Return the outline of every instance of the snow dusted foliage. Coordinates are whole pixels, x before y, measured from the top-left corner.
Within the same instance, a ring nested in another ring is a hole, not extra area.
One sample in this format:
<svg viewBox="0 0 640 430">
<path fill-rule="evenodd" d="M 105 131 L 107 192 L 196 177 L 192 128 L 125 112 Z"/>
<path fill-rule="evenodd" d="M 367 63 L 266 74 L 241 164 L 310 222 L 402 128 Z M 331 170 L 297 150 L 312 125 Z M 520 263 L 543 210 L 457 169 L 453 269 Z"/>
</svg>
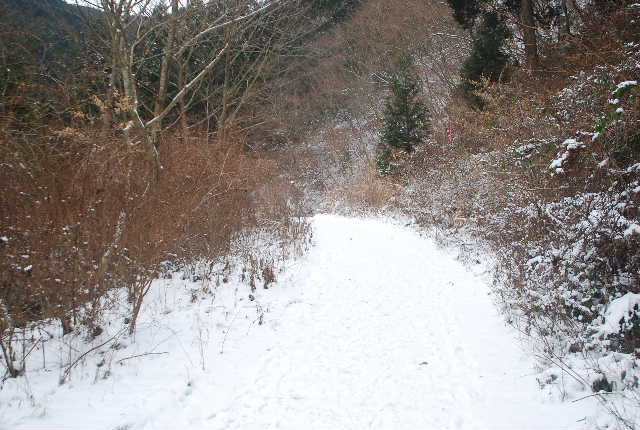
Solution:
<svg viewBox="0 0 640 430">
<path fill-rule="evenodd" d="M 513 245 L 517 252 L 514 256 L 525 263 L 516 265 L 514 271 L 505 276 L 514 281 L 519 278 L 527 288 L 503 289 L 502 298 L 513 308 L 518 308 L 526 318 L 527 329 L 533 326 L 545 333 L 552 331 L 562 331 L 562 337 L 572 342 L 579 342 L 574 348 L 586 341 L 587 326 L 599 322 L 611 301 L 637 289 L 639 268 L 637 236 L 629 233 L 637 224 L 621 215 L 619 202 L 606 193 L 584 193 L 552 202 L 531 204 L 523 208 L 514 208 L 513 220 L 516 216 L 527 221 L 523 224 L 532 238 Z M 634 353 L 634 347 L 629 346 L 625 352 Z M 536 233 L 547 232 L 542 240 Z M 526 237 L 527 231 L 518 232 Z"/>
<path fill-rule="evenodd" d="M 564 173 L 564 169 L 563 166 L 568 162 L 570 157 L 577 151 L 586 147 L 584 143 L 579 142 L 574 139 L 568 139 L 563 142 L 562 146 L 564 146 L 565 150 L 558 153 L 558 158 L 552 161 L 548 168 L 557 173 Z"/>
<path fill-rule="evenodd" d="M 640 93 L 635 80 L 621 80 L 619 76 L 637 76 L 640 62 L 640 44 L 632 42 L 624 43 L 624 58 L 618 65 L 596 65 L 590 73 L 582 72 L 569 78 L 569 85 L 558 91 L 551 101 L 553 107 L 544 112 L 539 121 L 555 125 L 555 133 L 545 138 L 513 142 L 510 156 L 508 147 L 497 159 L 510 164 L 515 171 L 537 177 L 542 187 L 536 190 L 524 190 L 524 198 L 512 202 L 505 213 L 509 228 L 521 239 L 511 245 L 518 251 L 510 261 L 516 263 L 516 272 L 505 275 L 513 282 L 518 278 L 525 287 L 504 290 L 504 297 L 511 307 L 520 308 L 528 323 L 545 332 L 559 329 L 573 333 L 578 338 L 566 338 L 581 344 L 591 342 L 589 326 L 602 322 L 611 302 L 630 293 L 638 293 L 640 264 L 638 204 L 640 200 L 638 131 Z M 630 353 L 640 346 L 638 340 L 621 342 L 601 338 L 603 347 Z M 573 127 L 575 136 L 561 135 Z M 548 178 L 544 178 L 542 170 L 547 162 Z M 633 328 L 620 328 L 620 337 Z M 555 152 L 555 158 L 545 161 Z"/>
<path fill-rule="evenodd" d="M 617 418 L 620 428 L 640 425 L 640 306 L 636 297 L 640 294 L 640 33 L 628 23 L 640 19 L 640 10 L 623 6 L 606 19 L 607 37 L 595 30 L 606 23 L 587 24 L 583 41 L 551 47 L 562 60 L 547 59 L 549 64 L 562 66 L 564 73 L 531 76 L 515 73 L 510 83 L 491 85 L 481 95 L 486 109 L 476 112 L 454 104 L 449 111 L 454 131 L 454 144 L 435 146 L 414 158 L 417 163 L 406 176 L 407 187 L 399 203 L 422 223 L 435 225 L 440 237 L 452 245 L 488 246 L 495 257 L 494 294 L 512 324 L 529 336 L 540 360 L 541 384 L 558 390 L 568 400 L 593 395 Z M 571 56 L 583 49 L 584 43 L 591 43 L 589 53 Z M 471 261 L 478 257 L 466 252 Z"/>
<path fill-rule="evenodd" d="M 621 75 L 638 76 L 639 44 L 628 42 L 625 46 L 625 61 L 615 66 L 596 66 L 591 73 L 581 73 L 570 78 L 571 84 L 557 93 L 549 120 L 557 122 L 559 131 L 575 128 L 574 136 L 561 135 L 523 145 L 515 142 L 516 169 L 539 168 L 556 147 L 556 155 L 548 164 L 548 179 L 542 181 L 546 190 L 526 194 L 532 202 L 521 201 L 509 206 L 505 227 L 512 230 L 511 255 L 503 254 L 503 267 L 498 273 L 500 296 L 514 323 L 541 340 L 542 355 L 558 358 L 554 365 L 559 372 L 562 360 L 577 364 L 571 353 L 586 357 L 576 374 L 583 383 L 594 391 L 616 392 L 629 403 L 624 407 L 607 401 L 607 407 L 625 409 L 612 411 L 625 423 L 638 422 L 629 411 L 638 406 L 638 355 L 640 351 L 640 314 L 636 298 L 640 288 L 640 222 L 638 211 L 640 196 L 639 100 L 640 93 L 635 80 L 620 80 Z"/>
</svg>

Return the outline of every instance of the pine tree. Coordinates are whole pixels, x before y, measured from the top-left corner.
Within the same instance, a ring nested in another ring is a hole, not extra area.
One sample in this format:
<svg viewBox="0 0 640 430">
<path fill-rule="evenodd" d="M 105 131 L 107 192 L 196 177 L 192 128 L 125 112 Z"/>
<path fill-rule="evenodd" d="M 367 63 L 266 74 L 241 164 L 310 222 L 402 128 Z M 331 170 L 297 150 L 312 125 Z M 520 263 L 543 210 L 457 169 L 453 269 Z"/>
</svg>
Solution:
<svg viewBox="0 0 640 430">
<path fill-rule="evenodd" d="M 421 92 L 421 83 L 411 56 L 405 53 L 397 60 L 394 72 L 390 76 L 390 85 L 391 94 L 387 100 L 384 115 L 381 144 L 384 153 L 389 154 L 390 147 L 400 148 L 408 152 L 413 150 L 414 146 L 423 142 L 430 127 L 428 108 L 418 99 Z"/>
<path fill-rule="evenodd" d="M 483 14 L 482 21 L 474 37 L 471 54 L 466 60 L 462 69 L 462 89 L 467 100 L 472 106 L 482 107 L 482 102 L 475 92 L 478 88 L 478 83 L 483 77 L 493 81 L 498 81 L 510 58 L 504 51 L 504 43 L 511 35 L 509 29 L 495 12 L 487 12 Z"/>
<path fill-rule="evenodd" d="M 446 0 L 452 10 L 455 19 L 464 29 L 472 29 L 476 19 L 481 12 L 481 6 L 479 0 Z"/>
</svg>

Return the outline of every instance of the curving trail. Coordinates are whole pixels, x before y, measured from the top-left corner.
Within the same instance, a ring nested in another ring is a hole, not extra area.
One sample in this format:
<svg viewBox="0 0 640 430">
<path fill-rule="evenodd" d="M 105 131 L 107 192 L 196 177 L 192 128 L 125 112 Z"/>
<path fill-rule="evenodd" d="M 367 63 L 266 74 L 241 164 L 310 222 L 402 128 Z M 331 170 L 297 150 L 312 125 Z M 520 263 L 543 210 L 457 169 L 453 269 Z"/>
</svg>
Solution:
<svg viewBox="0 0 640 430">
<path fill-rule="evenodd" d="M 488 295 L 488 287 L 432 243 L 409 230 L 381 221 L 319 216 L 314 219 L 314 247 L 302 266 L 286 280 L 289 300 L 269 316 L 275 336 L 256 362 L 236 364 L 248 372 L 244 387 L 238 387 L 206 422 L 225 428 L 301 428 L 330 426 L 335 428 L 462 427 L 543 427 L 558 428 L 580 426 L 576 421 L 584 417 L 570 405 L 545 401 L 533 375 L 532 362 L 519 349 L 514 333 L 505 326 Z"/>
<path fill-rule="evenodd" d="M 202 286 L 180 279 L 159 280 L 142 312 L 135 343 L 122 339 L 121 349 L 110 348 L 80 366 L 68 384 L 58 386 L 58 375 L 52 367 L 38 372 L 36 356 L 26 387 L 11 379 L 0 393 L 0 428 L 205 428 L 209 429 L 408 428 L 583 428 L 594 402 L 561 403 L 546 396 L 538 387 L 531 357 L 521 351 L 515 333 L 505 326 L 489 296 L 488 286 L 430 241 L 411 230 L 383 221 L 323 215 L 313 218 L 314 244 L 309 254 L 278 275 L 278 281 L 271 289 L 255 291 L 255 301 L 249 300 L 246 286 L 232 281 L 194 302 L 191 295 Z M 59 354 L 63 359 L 68 347 L 61 344 Z M 117 330 L 116 317 L 106 330 Z"/>
</svg>

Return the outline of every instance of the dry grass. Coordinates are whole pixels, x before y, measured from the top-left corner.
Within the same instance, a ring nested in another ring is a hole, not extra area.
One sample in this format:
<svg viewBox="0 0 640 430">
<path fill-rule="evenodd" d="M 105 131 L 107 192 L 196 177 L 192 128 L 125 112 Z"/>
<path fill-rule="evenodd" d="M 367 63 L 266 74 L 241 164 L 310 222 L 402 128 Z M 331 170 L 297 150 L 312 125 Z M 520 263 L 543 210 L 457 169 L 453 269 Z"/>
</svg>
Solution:
<svg viewBox="0 0 640 430">
<path fill-rule="evenodd" d="M 304 221 L 297 218 L 294 191 L 280 176 L 283 168 L 273 156 L 247 151 L 245 142 L 239 140 L 206 144 L 204 139 L 193 138 L 185 142 L 170 135 L 164 136 L 160 144 L 163 169 L 156 178 L 140 147 L 128 145 L 123 138 L 84 128 L 82 132 L 69 129 L 54 130 L 52 138 L 14 134 L 5 129 L 0 138 L 2 199 L 0 204 L 0 325 L 5 361 L 13 377 L 21 372 L 16 352 L 11 350 L 13 337 L 24 325 L 50 318 L 60 320 L 65 334 L 81 327 L 99 335 L 103 312 L 112 304 L 108 299 L 111 288 L 127 287 L 131 311 L 130 333 L 134 332 L 136 319 L 151 281 L 165 269 L 168 260 L 174 269 L 201 260 L 213 261 L 240 252 L 234 245 L 243 232 L 259 228 L 269 230 L 282 248 L 302 246 L 307 234 Z M 264 262 L 258 267 L 264 278 L 273 281 L 272 268 Z"/>
<path fill-rule="evenodd" d="M 325 205 L 328 210 L 335 210 L 346 209 L 361 212 L 367 212 L 382 209 L 387 207 L 392 203 L 393 199 L 397 192 L 396 187 L 393 183 L 379 174 L 374 164 L 370 163 L 359 178 L 355 182 L 335 187 L 328 192 L 325 198 Z"/>
</svg>

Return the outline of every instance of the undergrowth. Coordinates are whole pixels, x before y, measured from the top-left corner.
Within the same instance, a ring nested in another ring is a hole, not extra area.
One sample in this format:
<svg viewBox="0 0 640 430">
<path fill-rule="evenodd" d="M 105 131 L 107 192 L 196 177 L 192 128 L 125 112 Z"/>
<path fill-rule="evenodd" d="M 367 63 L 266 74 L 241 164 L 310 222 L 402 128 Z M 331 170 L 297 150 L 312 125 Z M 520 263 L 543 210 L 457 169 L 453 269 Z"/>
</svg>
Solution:
<svg viewBox="0 0 640 430">
<path fill-rule="evenodd" d="M 407 162 L 395 180 L 405 186 L 402 195 L 397 198 L 397 207 L 425 225 L 442 227 L 452 235 L 461 229 L 488 246 L 495 257 L 494 294 L 510 322 L 537 345 L 536 352 L 546 372 L 570 375 L 578 389 L 592 391 L 625 428 L 638 425 L 640 360 L 640 215 L 638 208 L 640 201 L 640 39 L 635 22 L 640 20 L 640 11 L 632 6 L 612 10 L 608 16 L 587 15 L 581 33 L 564 42 L 546 46 L 546 72 L 531 75 L 516 70 L 508 83 L 487 83 L 477 95 L 483 99 L 483 110 L 468 109 L 462 100 L 451 102 L 448 113 L 453 125 L 455 139 L 451 144 L 443 134 Z M 556 384 L 557 377 L 542 379 L 544 384 Z M 606 32 L 608 37 L 590 37 Z"/>
<path fill-rule="evenodd" d="M 0 344 L 6 377 L 20 376 L 26 372 L 25 361 L 35 342 L 23 333 L 59 320 L 63 335 L 86 332 L 91 339 L 100 336 L 109 310 L 122 305 L 122 296 L 110 292 L 125 289 L 128 312 L 126 332 L 133 336 L 141 308 L 154 280 L 178 269 L 188 274 L 204 261 L 212 267 L 246 267 L 248 288 L 267 287 L 275 278 L 279 262 L 305 251 L 310 235 L 309 225 L 300 210 L 299 195 L 290 179 L 280 174 L 289 161 L 277 153 L 261 153 L 247 150 L 243 141 L 230 139 L 212 144 L 193 136 L 185 141 L 166 133 L 161 143 L 163 171 L 155 178 L 141 149 L 128 144 L 122 136 L 104 134 L 102 130 L 54 129 L 41 137 L 4 130 L 0 136 L 3 198 L 0 205 Z M 213 278 L 221 276 L 213 269 L 210 273 L 198 270 L 198 276 Z M 256 247 L 257 242 L 271 245 L 258 254 Z"/>
</svg>

